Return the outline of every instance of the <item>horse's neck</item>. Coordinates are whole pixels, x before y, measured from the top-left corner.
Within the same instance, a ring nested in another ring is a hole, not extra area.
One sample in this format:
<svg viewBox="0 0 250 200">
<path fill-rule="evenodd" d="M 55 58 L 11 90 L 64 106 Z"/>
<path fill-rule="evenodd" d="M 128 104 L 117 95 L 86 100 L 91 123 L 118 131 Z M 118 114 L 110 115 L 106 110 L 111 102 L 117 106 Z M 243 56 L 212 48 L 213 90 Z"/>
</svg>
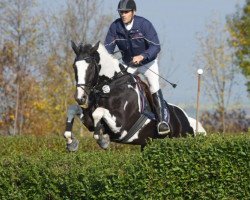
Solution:
<svg viewBox="0 0 250 200">
<path fill-rule="evenodd" d="M 100 62 L 101 68 L 99 74 L 101 76 L 105 76 L 109 78 L 110 78 L 114 77 L 115 73 L 119 73 L 121 70 L 119 66 L 119 62 L 118 59 L 116 59 L 111 55 L 107 52 L 106 48 L 101 44 L 100 43 L 98 50 L 98 52 L 100 56 Z"/>
</svg>

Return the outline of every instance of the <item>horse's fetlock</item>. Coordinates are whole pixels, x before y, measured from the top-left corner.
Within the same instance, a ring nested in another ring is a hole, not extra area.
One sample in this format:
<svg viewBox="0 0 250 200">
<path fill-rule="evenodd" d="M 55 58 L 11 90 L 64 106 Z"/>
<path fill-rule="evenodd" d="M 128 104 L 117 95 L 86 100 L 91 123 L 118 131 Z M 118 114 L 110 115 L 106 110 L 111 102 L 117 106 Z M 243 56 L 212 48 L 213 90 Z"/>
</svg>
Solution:
<svg viewBox="0 0 250 200">
<path fill-rule="evenodd" d="M 72 136 L 72 132 L 70 131 L 65 131 L 64 136 L 66 139 L 73 137 Z"/>
<path fill-rule="evenodd" d="M 95 140 L 98 140 L 100 138 L 98 134 L 94 134 L 93 136 Z"/>
<path fill-rule="evenodd" d="M 96 135 L 104 134 L 102 133 L 104 132 L 103 129 L 104 128 L 101 122 L 98 122 L 95 128 L 94 133 Z"/>
<path fill-rule="evenodd" d="M 66 140 L 67 144 L 71 144 L 73 140 L 71 139 L 73 139 L 73 135 L 71 131 L 65 131 L 64 136 Z"/>
<path fill-rule="evenodd" d="M 97 141 L 98 145 L 103 149 L 107 149 L 109 147 L 110 143 L 110 138 L 108 134 L 103 134 L 105 135 L 101 135 L 99 139 Z"/>
<path fill-rule="evenodd" d="M 67 146 L 66 147 L 69 152 L 74 152 L 78 149 L 79 141 L 76 139 L 72 139 L 71 143 L 67 143 Z"/>
</svg>

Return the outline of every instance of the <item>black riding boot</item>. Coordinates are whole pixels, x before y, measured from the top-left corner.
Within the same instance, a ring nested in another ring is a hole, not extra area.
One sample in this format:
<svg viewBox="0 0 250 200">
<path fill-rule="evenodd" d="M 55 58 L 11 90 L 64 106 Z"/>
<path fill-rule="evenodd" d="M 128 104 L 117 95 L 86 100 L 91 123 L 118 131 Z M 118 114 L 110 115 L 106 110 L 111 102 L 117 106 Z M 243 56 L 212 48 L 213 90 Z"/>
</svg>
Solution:
<svg viewBox="0 0 250 200">
<path fill-rule="evenodd" d="M 159 89 L 156 93 L 152 94 L 154 103 L 155 105 L 155 111 L 158 123 L 157 128 L 159 136 L 160 135 L 164 135 L 170 132 L 170 130 L 168 122 L 169 119 L 167 118 L 169 117 L 168 110 L 167 106 L 163 98 L 162 91 L 160 90 Z"/>
</svg>

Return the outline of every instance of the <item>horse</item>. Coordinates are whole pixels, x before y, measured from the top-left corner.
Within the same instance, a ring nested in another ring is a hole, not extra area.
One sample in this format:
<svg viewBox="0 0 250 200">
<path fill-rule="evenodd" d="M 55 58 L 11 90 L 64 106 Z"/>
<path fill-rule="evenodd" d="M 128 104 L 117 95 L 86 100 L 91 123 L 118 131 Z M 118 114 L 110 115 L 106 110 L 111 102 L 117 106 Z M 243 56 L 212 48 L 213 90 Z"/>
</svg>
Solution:
<svg viewBox="0 0 250 200">
<path fill-rule="evenodd" d="M 67 116 L 66 129 L 64 135 L 67 141 L 67 149 L 70 151 L 76 151 L 78 147 L 79 142 L 72 133 L 72 128 L 75 114 L 77 115 L 90 132 L 94 132 L 94 137 L 102 149 L 107 149 L 111 142 L 136 145 L 140 145 L 142 150 L 147 144 L 149 140 L 156 139 L 179 137 L 185 137 L 189 135 L 194 136 L 195 130 L 190 123 L 190 117 L 188 117 L 184 110 L 173 104 L 167 104 L 170 115 L 170 133 L 163 135 L 157 134 L 157 123 L 153 108 L 153 101 L 147 85 L 138 77 L 127 72 L 127 66 L 120 63 L 119 60 L 110 55 L 102 44 L 98 42 L 94 45 L 87 44 L 85 45 L 81 44 L 77 46 L 72 40 L 71 43 L 72 48 L 76 56 L 73 65 L 75 75 L 76 85 L 75 99 L 77 104 L 69 107 Z"/>
</svg>

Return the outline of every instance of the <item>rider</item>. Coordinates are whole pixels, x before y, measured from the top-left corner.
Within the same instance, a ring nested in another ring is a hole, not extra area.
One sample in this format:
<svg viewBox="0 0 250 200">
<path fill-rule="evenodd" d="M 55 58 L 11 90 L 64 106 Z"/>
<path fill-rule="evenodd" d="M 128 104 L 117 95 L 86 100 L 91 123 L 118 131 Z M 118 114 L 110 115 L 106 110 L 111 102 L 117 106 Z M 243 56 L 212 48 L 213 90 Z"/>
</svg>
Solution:
<svg viewBox="0 0 250 200">
<path fill-rule="evenodd" d="M 143 74 L 146 78 L 149 84 L 150 91 L 152 94 L 155 106 L 155 110 L 157 117 L 158 123 L 157 128 L 159 134 L 166 134 L 170 132 L 169 123 L 169 116 L 167 106 L 165 103 L 159 83 L 158 68 L 158 61 L 157 56 L 160 51 L 161 50 L 157 33 L 152 24 L 146 19 L 142 17 L 135 15 L 136 9 L 136 5 L 134 0 L 120 0 L 118 7 L 118 11 L 120 18 L 116 19 L 111 25 L 107 34 L 105 41 L 105 46 L 107 50 L 110 54 L 113 54 L 116 46 L 117 46 L 122 53 L 122 59 L 125 64 L 129 66 L 128 72 L 135 74 Z"/>
</svg>

